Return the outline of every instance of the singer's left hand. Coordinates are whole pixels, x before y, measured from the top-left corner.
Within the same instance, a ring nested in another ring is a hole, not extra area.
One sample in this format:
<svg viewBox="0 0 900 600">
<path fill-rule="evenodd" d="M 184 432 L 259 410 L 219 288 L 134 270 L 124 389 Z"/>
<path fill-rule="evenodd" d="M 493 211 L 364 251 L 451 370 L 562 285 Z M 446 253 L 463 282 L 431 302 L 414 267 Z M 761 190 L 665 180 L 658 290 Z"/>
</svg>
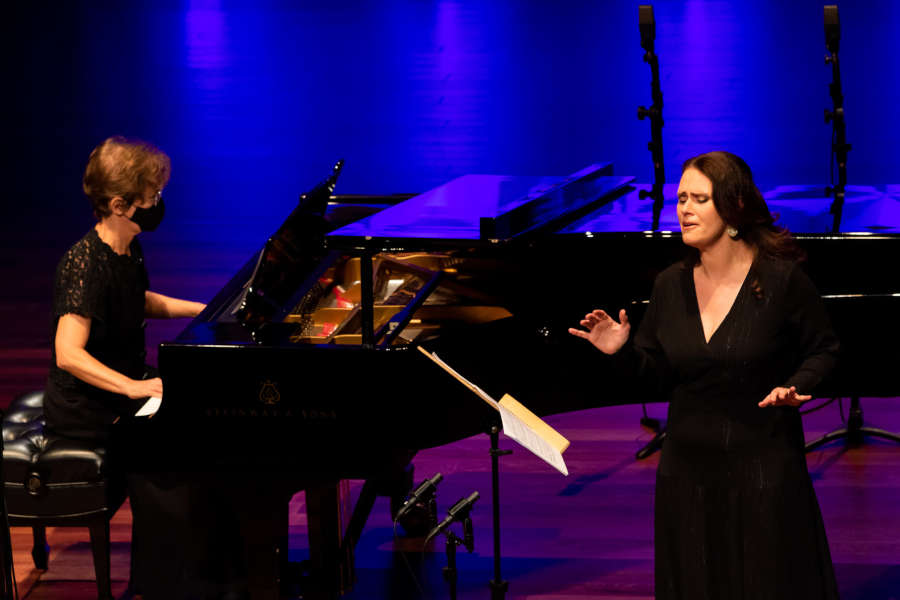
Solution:
<svg viewBox="0 0 900 600">
<path fill-rule="evenodd" d="M 803 395 L 797 394 L 795 385 L 789 388 L 781 387 L 774 388 L 758 405 L 761 407 L 776 406 L 798 406 L 812 398 L 812 395 Z"/>
</svg>

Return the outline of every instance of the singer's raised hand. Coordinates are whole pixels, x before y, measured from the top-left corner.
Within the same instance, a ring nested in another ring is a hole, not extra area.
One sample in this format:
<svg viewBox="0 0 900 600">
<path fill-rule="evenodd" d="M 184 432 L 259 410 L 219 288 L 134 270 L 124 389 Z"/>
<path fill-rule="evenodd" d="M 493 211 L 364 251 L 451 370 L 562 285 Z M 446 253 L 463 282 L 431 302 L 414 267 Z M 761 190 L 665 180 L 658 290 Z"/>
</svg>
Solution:
<svg viewBox="0 0 900 600">
<path fill-rule="evenodd" d="M 580 321 L 580 325 L 586 329 L 569 328 L 569 333 L 573 335 L 587 340 L 601 351 L 607 354 L 612 354 L 620 350 L 629 337 L 630 325 L 625 309 L 619 309 L 619 323 L 602 310 L 595 310 L 588 314 Z"/>
</svg>

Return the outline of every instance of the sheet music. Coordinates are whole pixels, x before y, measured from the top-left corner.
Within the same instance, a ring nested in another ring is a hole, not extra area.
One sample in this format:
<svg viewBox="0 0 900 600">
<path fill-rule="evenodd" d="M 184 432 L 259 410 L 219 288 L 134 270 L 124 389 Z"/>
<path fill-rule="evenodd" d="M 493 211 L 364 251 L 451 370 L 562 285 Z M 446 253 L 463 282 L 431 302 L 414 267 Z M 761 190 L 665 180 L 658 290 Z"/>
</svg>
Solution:
<svg viewBox="0 0 900 600">
<path fill-rule="evenodd" d="M 151 417 L 158 411 L 161 405 L 161 398 L 150 396 L 148 399 L 135 414 L 136 417 Z"/>
<path fill-rule="evenodd" d="M 511 438 L 565 475 L 568 475 L 568 470 L 561 453 L 543 438 L 530 426 L 501 404 L 498 404 L 504 434 Z"/>
<path fill-rule="evenodd" d="M 490 405 L 500 412 L 503 432 L 509 437 L 555 468 L 563 474 L 568 475 L 567 467 L 562 456 L 562 452 L 568 445 L 568 441 L 508 395 L 499 403 L 480 388 L 462 376 L 434 353 L 430 353 L 420 346 L 420 351 Z M 541 427 L 554 435 L 558 442 L 562 441 L 559 447 L 554 446 L 548 439 L 509 408 L 514 410 L 521 409 L 524 416 L 541 423 Z M 503 405 L 508 397 L 511 401 L 508 407 Z"/>
</svg>

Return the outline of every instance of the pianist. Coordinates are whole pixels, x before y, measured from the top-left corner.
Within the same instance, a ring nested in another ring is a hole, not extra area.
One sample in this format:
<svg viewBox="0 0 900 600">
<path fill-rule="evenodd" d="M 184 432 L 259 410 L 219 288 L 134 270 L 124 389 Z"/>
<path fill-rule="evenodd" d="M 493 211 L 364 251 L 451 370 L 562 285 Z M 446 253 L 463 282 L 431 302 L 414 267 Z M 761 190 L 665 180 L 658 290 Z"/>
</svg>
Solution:
<svg viewBox="0 0 900 600">
<path fill-rule="evenodd" d="M 113 136 L 100 144 L 91 154 L 83 178 L 83 187 L 98 222 L 64 254 L 56 270 L 53 304 L 54 315 L 51 351 L 52 358 L 45 396 L 45 414 L 48 427 L 61 435 L 101 441 L 110 445 L 110 460 L 117 462 L 125 452 L 117 441 L 127 437 L 121 430 L 149 396 L 163 397 L 163 384 L 159 377 L 145 377 L 144 318 L 194 317 L 204 308 L 203 304 L 168 297 L 151 291 L 137 234 L 157 228 L 164 214 L 162 191 L 170 176 L 170 160 L 162 151 L 145 142 Z M 155 493 L 154 485 L 141 481 L 141 492 L 136 492 L 133 477 L 129 479 L 135 538 L 139 530 L 164 530 L 170 523 L 159 524 L 161 510 L 149 517 L 140 507 L 157 502 L 146 497 Z M 153 551 L 143 553 L 152 557 Z"/>
<path fill-rule="evenodd" d="M 710 152 L 685 161 L 678 191 L 677 212 L 688 257 L 660 273 L 655 282 L 648 310 L 632 340 L 626 311 L 620 309 L 618 322 L 600 309 L 589 313 L 571 333 L 585 339 L 620 363 L 635 385 L 669 398 L 668 434 L 659 462 L 655 502 L 655 574 L 657 599 L 694 598 L 835 599 L 838 595 L 824 526 L 806 465 L 802 425 L 798 409 L 835 364 L 838 344 L 817 291 L 796 263 L 801 254 L 788 232 L 776 226 L 744 160 L 725 152 Z"/>
</svg>

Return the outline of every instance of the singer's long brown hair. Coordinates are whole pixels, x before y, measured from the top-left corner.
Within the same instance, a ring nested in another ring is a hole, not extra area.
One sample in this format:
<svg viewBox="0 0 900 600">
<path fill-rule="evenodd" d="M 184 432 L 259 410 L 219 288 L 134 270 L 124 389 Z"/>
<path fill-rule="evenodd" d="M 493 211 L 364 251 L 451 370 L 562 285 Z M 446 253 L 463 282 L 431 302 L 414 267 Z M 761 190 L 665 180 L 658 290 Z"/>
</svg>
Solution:
<svg viewBox="0 0 900 600">
<path fill-rule="evenodd" d="M 731 152 L 715 151 L 698 155 L 685 161 L 682 167 L 682 173 L 688 169 L 696 169 L 712 182 L 712 200 L 718 213 L 725 223 L 737 229 L 737 239 L 743 239 L 755 249 L 759 255 L 802 261 L 805 255 L 788 230 L 775 224 L 776 218 L 771 214 L 763 197 L 754 182 L 751 170 L 745 161 Z M 687 262 L 695 266 L 699 261 L 699 251 L 695 248 L 687 247 Z"/>
</svg>

